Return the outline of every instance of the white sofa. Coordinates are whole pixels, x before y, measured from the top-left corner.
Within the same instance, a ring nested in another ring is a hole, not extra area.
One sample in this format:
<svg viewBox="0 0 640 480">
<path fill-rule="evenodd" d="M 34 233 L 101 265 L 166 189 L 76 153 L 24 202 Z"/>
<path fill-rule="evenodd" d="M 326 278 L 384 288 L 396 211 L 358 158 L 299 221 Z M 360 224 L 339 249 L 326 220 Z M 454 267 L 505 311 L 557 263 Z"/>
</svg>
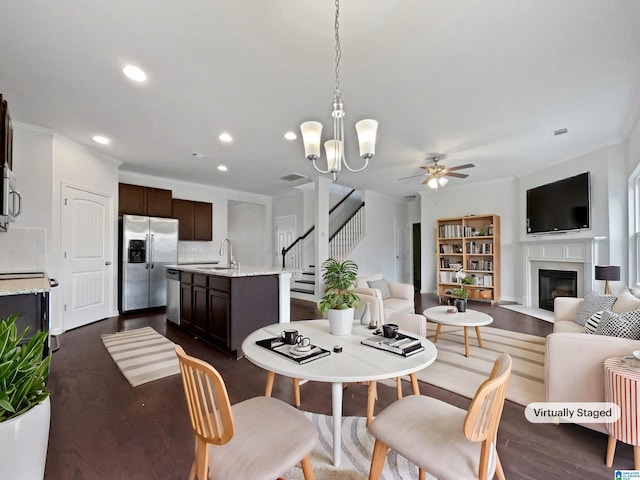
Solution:
<svg viewBox="0 0 640 480">
<path fill-rule="evenodd" d="M 368 281 L 379 281 L 384 279 L 382 274 L 371 274 L 371 275 L 358 276 L 356 288 L 353 290 L 360 296 L 362 305 L 356 310 L 356 318 L 361 313 L 365 302 L 370 303 L 370 312 L 373 317 L 381 320 L 375 322 L 381 324 L 389 321 L 389 317 L 395 313 L 415 313 L 415 294 L 413 285 L 397 282 L 387 281 L 389 289 L 390 296 L 386 299 L 379 289 L 370 287 Z"/>
<path fill-rule="evenodd" d="M 554 326 L 553 333 L 548 335 L 546 344 L 545 375 L 546 400 L 550 402 L 605 402 L 603 361 L 608 357 L 630 355 L 632 351 L 640 349 L 640 341 L 636 340 L 583 333 L 585 328 L 574 321 L 584 299 L 579 298 L 563 297 L 556 297 L 554 303 Z M 586 423 L 581 425 L 607 434 L 605 423 Z"/>
</svg>

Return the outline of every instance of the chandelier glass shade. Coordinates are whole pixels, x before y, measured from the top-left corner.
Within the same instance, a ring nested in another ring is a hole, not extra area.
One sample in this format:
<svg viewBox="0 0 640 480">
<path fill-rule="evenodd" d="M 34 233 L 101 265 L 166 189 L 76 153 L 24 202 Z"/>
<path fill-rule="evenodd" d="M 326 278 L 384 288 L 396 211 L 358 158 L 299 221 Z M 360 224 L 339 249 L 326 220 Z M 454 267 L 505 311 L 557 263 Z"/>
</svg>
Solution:
<svg viewBox="0 0 640 480">
<path fill-rule="evenodd" d="M 321 158 L 321 146 L 322 123 L 315 121 L 307 121 L 300 125 L 305 151 L 305 157 L 311 161 L 316 171 L 324 174 L 331 172 L 335 181 L 343 164 L 350 172 L 358 172 L 364 170 L 368 165 L 369 160 L 375 155 L 375 150 L 378 122 L 371 119 L 360 120 L 355 125 L 359 143 L 360 156 L 364 159 L 364 165 L 356 169 L 351 167 L 345 158 L 344 125 L 343 121 L 345 113 L 341 96 L 339 80 L 339 66 L 341 55 L 341 48 L 339 36 L 339 0 L 336 0 L 335 23 L 334 27 L 335 33 L 335 48 L 336 52 L 335 65 L 335 84 L 332 115 L 333 119 L 333 139 L 329 140 L 324 143 L 327 160 L 327 169 L 319 168 L 317 161 Z"/>
</svg>

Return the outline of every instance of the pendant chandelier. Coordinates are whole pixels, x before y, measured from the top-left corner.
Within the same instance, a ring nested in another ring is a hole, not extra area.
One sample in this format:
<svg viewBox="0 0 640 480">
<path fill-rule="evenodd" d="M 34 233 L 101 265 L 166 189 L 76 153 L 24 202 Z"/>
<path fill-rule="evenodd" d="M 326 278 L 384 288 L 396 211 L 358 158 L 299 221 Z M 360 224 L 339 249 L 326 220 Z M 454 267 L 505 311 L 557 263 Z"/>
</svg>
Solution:
<svg viewBox="0 0 640 480">
<path fill-rule="evenodd" d="M 301 129 L 305 150 L 305 155 L 312 163 L 316 171 L 323 174 L 332 173 L 335 182 L 343 164 L 348 171 L 359 172 L 366 168 L 370 159 L 375 153 L 375 146 L 378 122 L 371 119 L 361 120 L 355 124 L 359 143 L 360 155 L 364 160 L 364 165 L 357 169 L 351 168 L 346 161 L 344 150 L 344 126 L 343 119 L 345 115 L 340 89 L 339 76 L 339 67 L 341 56 L 341 48 L 339 34 L 339 0 L 335 0 L 335 22 L 334 26 L 335 34 L 335 84 L 332 115 L 333 119 L 333 139 L 326 141 L 324 145 L 327 159 L 327 170 L 318 167 L 317 162 L 320 158 L 320 148 L 322 124 L 316 121 L 308 121 L 301 124 Z"/>
</svg>

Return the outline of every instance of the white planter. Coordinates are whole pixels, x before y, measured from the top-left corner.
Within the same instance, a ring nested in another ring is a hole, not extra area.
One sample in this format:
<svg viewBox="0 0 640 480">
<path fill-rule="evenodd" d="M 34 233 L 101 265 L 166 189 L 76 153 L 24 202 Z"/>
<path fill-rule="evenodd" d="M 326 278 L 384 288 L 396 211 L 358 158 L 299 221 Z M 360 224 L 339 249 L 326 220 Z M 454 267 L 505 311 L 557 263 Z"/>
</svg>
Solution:
<svg viewBox="0 0 640 480">
<path fill-rule="evenodd" d="M 49 396 L 45 401 L 18 417 L 0 423 L 0 464 L 2 468 L 1 477 L 8 479 L 33 480 L 42 480 L 44 476 L 50 424 L 50 401 Z"/>
<path fill-rule="evenodd" d="M 330 333 L 334 335 L 350 335 L 352 332 L 355 308 L 350 308 L 343 310 L 336 310 L 332 309 L 328 310 L 328 316 L 330 328 Z"/>
</svg>

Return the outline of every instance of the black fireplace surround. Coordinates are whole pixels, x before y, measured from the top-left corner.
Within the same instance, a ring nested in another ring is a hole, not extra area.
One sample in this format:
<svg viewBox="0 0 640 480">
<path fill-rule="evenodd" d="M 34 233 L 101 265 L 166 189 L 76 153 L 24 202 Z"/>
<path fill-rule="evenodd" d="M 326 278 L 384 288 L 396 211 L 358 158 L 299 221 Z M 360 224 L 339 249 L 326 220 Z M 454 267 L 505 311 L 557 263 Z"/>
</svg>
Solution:
<svg viewBox="0 0 640 480">
<path fill-rule="evenodd" d="M 552 270 L 540 269 L 538 272 L 539 308 L 551 311 L 554 311 L 554 299 L 559 296 L 570 297 L 577 297 L 577 271 Z"/>
</svg>

